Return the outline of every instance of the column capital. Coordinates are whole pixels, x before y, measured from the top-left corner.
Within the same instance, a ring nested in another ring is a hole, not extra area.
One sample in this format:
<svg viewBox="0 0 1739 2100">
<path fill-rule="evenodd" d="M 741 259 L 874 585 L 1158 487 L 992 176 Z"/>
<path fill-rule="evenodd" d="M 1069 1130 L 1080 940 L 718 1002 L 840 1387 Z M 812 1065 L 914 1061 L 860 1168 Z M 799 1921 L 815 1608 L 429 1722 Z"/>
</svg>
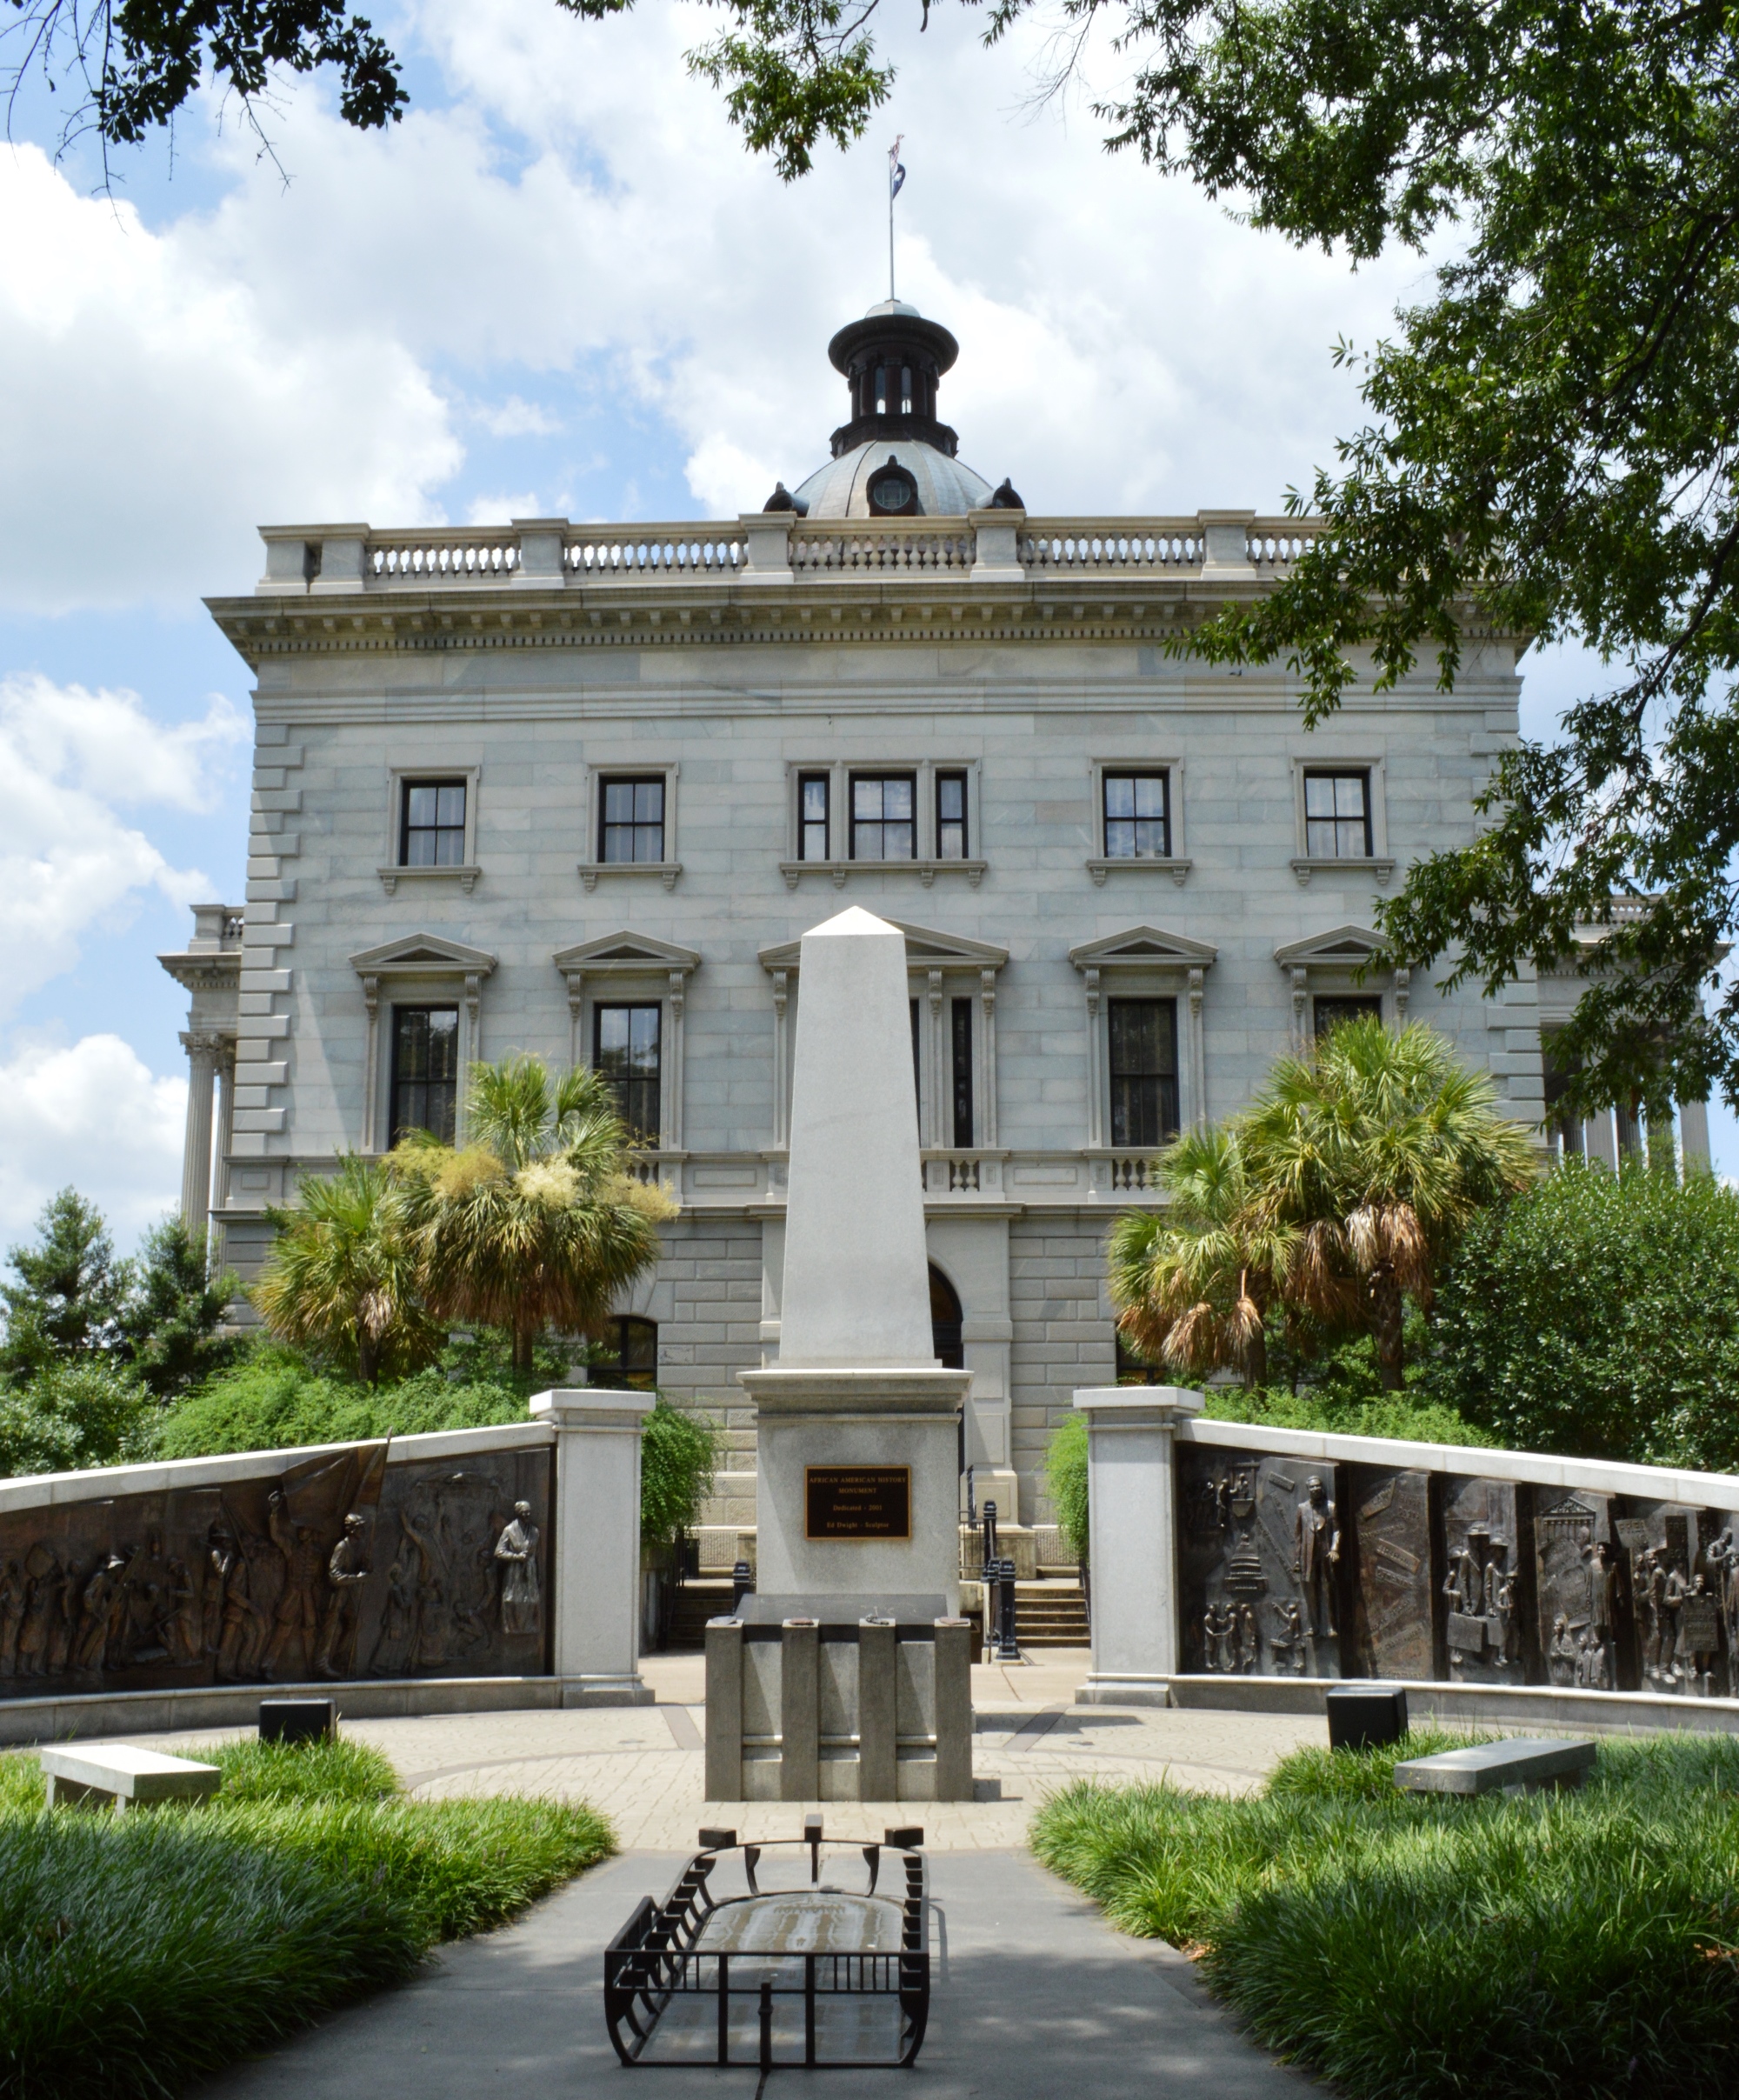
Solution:
<svg viewBox="0 0 1739 2100">
<path fill-rule="evenodd" d="M 215 1030 L 195 1029 L 181 1032 L 179 1039 L 190 1061 L 209 1060 L 213 1070 L 228 1043 L 233 1046 L 233 1039 Z"/>
</svg>

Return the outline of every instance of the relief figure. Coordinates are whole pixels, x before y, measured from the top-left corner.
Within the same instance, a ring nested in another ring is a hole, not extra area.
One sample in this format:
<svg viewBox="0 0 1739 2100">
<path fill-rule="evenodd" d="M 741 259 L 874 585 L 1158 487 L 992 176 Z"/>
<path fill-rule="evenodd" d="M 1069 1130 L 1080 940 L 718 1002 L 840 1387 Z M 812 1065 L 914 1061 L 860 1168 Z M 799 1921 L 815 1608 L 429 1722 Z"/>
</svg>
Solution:
<svg viewBox="0 0 1739 2100">
<path fill-rule="evenodd" d="M 1297 1505 L 1295 1519 L 1295 1550 L 1293 1573 L 1300 1586 L 1305 1607 L 1307 1633 L 1320 1637 L 1335 1637 L 1334 1577 L 1340 1557 L 1340 1538 L 1335 1506 L 1320 1477 L 1312 1475 L 1306 1483 L 1306 1499 Z"/>
<path fill-rule="evenodd" d="M 291 1518 L 283 1490 L 275 1489 L 267 1499 L 270 1535 L 283 1562 L 283 1584 L 274 1615 L 274 1627 L 263 1662 L 263 1673 L 269 1680 L 276 1677 L 288 1650 L 299 1645 L 303 1670 L 310 1668 L 316 1651 L 318 1627 L 318 1610 L 316 1591 L 323 1557 L 316 1531 Z"/>
<path fill-rule="evenodd" d="M 406 1543 L 388 1570 L 386 1596 L 380 1628 L 370 1661 L 370 1673 L 380 1676 L 396 1676 L 404 1669 L 415 1626 L 416 1585 L 412 1549 Z"/>
<path fill-rule="evenodd" d="M 493 1558 L 502 1564 L 500 1612 L 502 1632 L 510 1637 L 541 1631 L 540 1597 L 536 1556 L 541 1531 L 531 1521 L 531 1506 L 525 1501 L 516 1502 L 513 1517 L 494 1544 Z"/>
<path fill-rule="evenodd" d="M 354 1646 L 363 1586 L 370 1572 L 364 1563 L 366 1523 L 362 1515 L 351 1511 L 344 1519 L 343 1532 L 330 1556 L 327 1567 L 328 1597 L 321 1623 L 315 1668 L 323 1677 L 336 1677 L 348 1674 Z"/>
<path fill-rule="evenodd" d="M 1560 1611 L 1555 1618 L 1552 1637 L 1548 1651 L 1548 1668 L 1552 1683 L 1567 1687 L 1575 1685 L 1578 1681 L 1580 1654 L 1577 1640 L 1571 1630 L 1567 1614 Z"/>
<path fill-rule="evenodd" d="M 119 1553 L 112 1552 L 99 1560 L 83 1586 L 73 1654 L 73 1667 L 81 1671 L 102 1670 L 109 1647 L 110 1625 L 121 1579 L 127 1563 Z"/>
<path fill-rule="evenodd" d="M 25 1589 L 23 1577 L 17 1561 L 9 1561 L 0 1567 L 0 1677 L 10 1677 L 17 1672 L 17 1643 L 24 1611 Z"/>
<path fill-rule="evenodd" d="M 61 1568 L 54 1552 L 40 1540 L 31 1547 L 23 1564 L 27 1579 L 24 1609 L 17 1643 L 17 1676 L 43 1677 L 48 1665 L 53 1615 L 60 1599 Z"/>
</svg>

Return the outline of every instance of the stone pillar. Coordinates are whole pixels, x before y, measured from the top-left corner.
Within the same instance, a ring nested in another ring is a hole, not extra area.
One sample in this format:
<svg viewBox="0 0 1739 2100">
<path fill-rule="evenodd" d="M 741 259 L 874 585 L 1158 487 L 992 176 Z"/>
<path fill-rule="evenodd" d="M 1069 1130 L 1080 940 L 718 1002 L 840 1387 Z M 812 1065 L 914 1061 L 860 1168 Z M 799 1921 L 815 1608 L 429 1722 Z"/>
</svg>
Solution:
<svg viewBox="0 0 1739 2100">
<path fill-rule="evenodd" d="M 1202 1410 L 1203 1395 L 1183 1388 L 1129 1386 L 1076 1390 L 1073 1404 L 1088 1416 L 1093 1665 L 1087 1683 L 1076 1694 L 1079 1703 L 1165 1706 L 1169 1702 L 1169 1681 L 1180 1664 L 1173 1435 L 1177 1423 Z"/>
<path fill-rule="evenodd" d="M 639 1677 L 641 1441 L 644 1418 L 655 1403 L 643 1392 L 583 1389 L 540 1393 L 530 1402 L 532 1417 L 549 1421 L 556 1430 L 552 1668 L 563 1683 L 563 1706 L 650 1704 L 654 1696 Z"/>
<path fill-rule="evenodd" d="M 180 1210 L 190 1234 L 202 1234 L 208 1229 L 212 1177 L 213 1087 L 223 1041 L 215 1031 L 197 1030 L 182 1033 L 181 1041 L 189 1058 L 190 1070 Z"/>
<path fill-rule="evenodd" d="M 1682 1171 L 1687 1177 L 1693 1172 L 1709 1173 L 1711 1170 L 1711 1161 L 1707 1103 L 1702 1101 L 1689 1101 L 1678 1103 Z"/>
<path fill-rule="evenodd" d="M 230 1194 L 229 1156 L 232 1134 L 237 1062 L 235 1037 L 228 1036 L 222 1040 L 218 1065 L 217 1116 L 214 1138 L 212 1200 L 215 1219 L 207 1266 L 214 1274 L 222 1267 L 223 1243 L 222 1215 L 226 1208 Z"/>
</svg>

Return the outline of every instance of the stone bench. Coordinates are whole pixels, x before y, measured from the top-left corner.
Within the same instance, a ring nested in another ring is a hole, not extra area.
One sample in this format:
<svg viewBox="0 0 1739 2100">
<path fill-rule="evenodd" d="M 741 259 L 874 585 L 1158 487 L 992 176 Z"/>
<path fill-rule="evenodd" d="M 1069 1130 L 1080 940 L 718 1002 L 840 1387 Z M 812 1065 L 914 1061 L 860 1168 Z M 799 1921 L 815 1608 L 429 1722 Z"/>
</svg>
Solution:
<svg viewBox="0 0 1739 2100">
<path fill-rule="evenodd" d="M 1403 1790 L 1469 1795 L 1550 1785 L 1577 1786 L 1596 1761 L 1596 1749 L 1593 1740 L 1517 1737 L 1396 1763 L 1394 1783 Z"/>
<path fill-rule="evenodd" d="M 220 1768 L 124 1744 L 90 1747 L 59 1747 L 40 1750 L 37 1757 L 45 1777 L 47 1806 L 95 1799 L 110 1803 L 118 1810 L 160 1801 L 203 1798 L 217 1792 L 222 1783 Z"/>
</svg>

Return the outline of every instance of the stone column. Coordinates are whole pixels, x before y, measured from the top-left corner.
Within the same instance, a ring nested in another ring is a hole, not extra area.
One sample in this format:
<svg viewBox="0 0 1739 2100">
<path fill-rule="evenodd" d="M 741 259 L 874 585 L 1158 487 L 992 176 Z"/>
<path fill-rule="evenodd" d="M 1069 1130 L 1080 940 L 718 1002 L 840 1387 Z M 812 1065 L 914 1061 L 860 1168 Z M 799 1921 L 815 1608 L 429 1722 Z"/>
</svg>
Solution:
<svg viewBox="0 0 1739 2100">
<path fill-rule="evenodd" d="M 204 1233 L 209 1221 L 212 1174 L 213 1087 L 223 1041 L 215 1031 L 197 1030 L 182 1033 L 181 1041 L 189 1057 L 190 1071 L 180 1211 L 190 1234 Z"/>
<path fill-rule="evenodd" d="M 641 1441 L 644 1418 L 655 1403 L 641 1392 L 583 1389 L 548 1391 L 530 1402 L 532 1417 L 549 1421 L 556 1430 L 552 1667 L 563 1684 L 563 1706 L 611 1706 L 650 1703 L 654 1695 L 639 1677 Z"/>
<path fill-rule="evenodd" d="M 230 1192 L 229 1155 L 232 1133 L 236 1077 L 236 1039 L 232 1037 L 223 1037 L 219 1052 L 217 1126 L 214 1133 L 213 1205 L 217 1218 L 208 1265 L 214 1273 L 222 1266 L 222 1215 L 227 1206 Z"/>
<path fill-rule="evenodd" d="M 1088 1417 L 1093 1665 L 1087 1683 L 1076 1694 L 1079 1703 L 1164 1706 L 1169 1703 L 1169 1679 L 1178 1671 L 1180 1656 L 1174 1472 L 1174 1430 L 1178 1422 L 1201 1411 L 1204 1396 L 1185 1388 L 1133 1386 L 1076 1390 L 1073 1404 Z"/>
</svg>

